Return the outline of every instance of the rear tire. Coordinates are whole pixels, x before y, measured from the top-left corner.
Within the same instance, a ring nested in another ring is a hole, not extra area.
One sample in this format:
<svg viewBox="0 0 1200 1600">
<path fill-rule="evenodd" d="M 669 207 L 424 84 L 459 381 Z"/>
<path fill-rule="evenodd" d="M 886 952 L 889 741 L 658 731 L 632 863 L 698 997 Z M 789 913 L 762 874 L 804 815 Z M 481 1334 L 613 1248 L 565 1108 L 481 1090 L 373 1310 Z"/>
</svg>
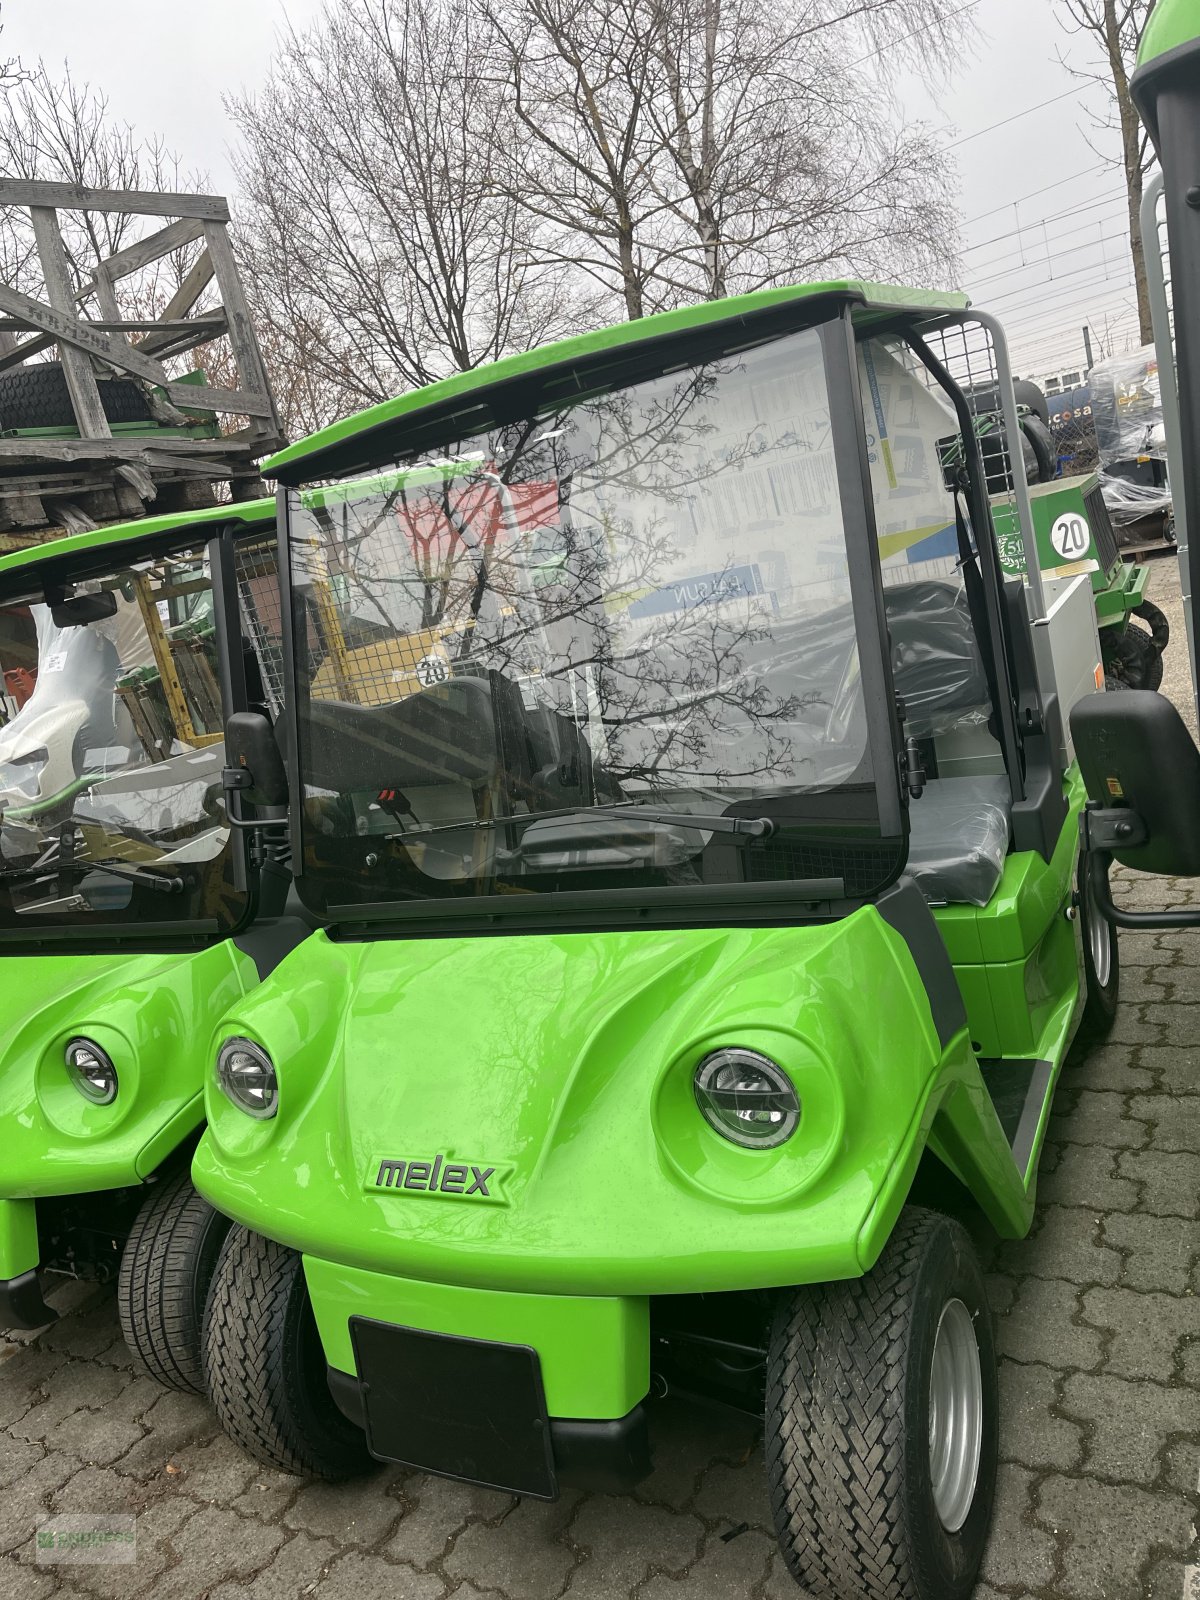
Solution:
<svg viewBox="0 0 1200 1600">
<path fill-rule="evenodd" d="M 1080 1025 L 1080 1034 L 1083 1039 L 1099 1040 L 1107 1036 L 1114 1024 L 1119 1003 L 1120 969 L 1117 929 L 1103 918 L 1095 904 L 1088 877 L 1086 853 L 1080 855 L 1077 879 L 1077 890 L 1085 985 L 1085 1003 Z"/>
<path fill-rule="evenodd" d="M 205 1393 L 202 1354 L 204 1307 L 229 1222 L 196 1192 L 186 1171 L 154 1187 L 137 1213 L 120 1261 L 118 1301 L 123 1333 L 138 1369 L 169 1389 L 200 1394 Z"/>
<path fill-rule="evenodd" d="M 995 1349 L 982 1272 L 968 1234 L 958 1221 L 912 1207 L 903 1213 L 878 1263 L 864 1278 L 801 1289 L 783 1301 L 772 1329 L 767 1368 L 766 1447 L 770 1494 L 780 1546 L 792 1576 L 814 1600 L 969 1600 L 985 1550 L 995 1490 L 998 1410 Z M 946 1389 L 946 1349 L 957 1352 L 948 1371 L 963 1374 L 960 1403 L 955 1378 Z"/>
<path fill-rule="evenodd" d="M 1107 688 L 1155 691 L 1160 687 L 1163 675 L 1162 657 L 1152 633 L 1129 619 L 1122 631 L 1110 629 L 1101 630 L 1102 653 Z"/>
<path fill-rule="evenodd" d="M 338 1481 L 366 1472 L 372 1467 L 364 1433 L 339 1412 L 327 1384 L 325 1357 L 311 1307 L 300 1254 L 237 1225 L 227 1236 L 213 1281 L 206 1318 L 204 1364 L 212 1404 L 222 1428 L 231 1439 L 258 1461 L 280 1470 Z"/>
</svg>

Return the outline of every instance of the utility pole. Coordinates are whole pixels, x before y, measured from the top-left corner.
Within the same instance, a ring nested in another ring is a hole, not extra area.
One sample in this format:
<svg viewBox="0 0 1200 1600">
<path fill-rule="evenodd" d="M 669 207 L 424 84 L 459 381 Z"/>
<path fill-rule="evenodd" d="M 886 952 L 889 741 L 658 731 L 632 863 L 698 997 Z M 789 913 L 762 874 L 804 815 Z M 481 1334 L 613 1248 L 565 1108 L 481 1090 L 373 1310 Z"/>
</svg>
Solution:
<svg viewBox="0 0 1200 1600">
<path fill-rule="evenodd" d="M 1086 369 L 1089 373 L 1093 365 L 1093 355 L 1089 327 L 1085 324 L 1082 329 L 1085 353 Z"/>
</svg>

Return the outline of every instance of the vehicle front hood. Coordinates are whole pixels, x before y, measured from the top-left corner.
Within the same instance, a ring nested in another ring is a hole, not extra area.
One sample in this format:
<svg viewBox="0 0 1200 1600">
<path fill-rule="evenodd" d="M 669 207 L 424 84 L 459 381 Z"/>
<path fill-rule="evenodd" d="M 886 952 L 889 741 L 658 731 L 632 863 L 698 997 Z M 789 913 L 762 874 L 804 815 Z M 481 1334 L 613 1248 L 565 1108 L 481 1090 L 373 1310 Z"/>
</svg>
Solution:
<svg viewBox="0 0 1200 1600">
<path fill-rule="evenodd" d="M 199 1121 L 210 1021 L 257 979 L 252 962 L 227 941 L 199 952 L 0 955 L 0 1197 L 18 1197 L 69 1193 L 136 1183 L 166 1154 L 156 1154 L 164 1132 L 181 1123 L 179 1138 Z M 64 1065 L 65 1044 L 76 1035 L 94 1039 L 109 1055 L 118 1071 L 119 1091 L 111 1106 L 90 1105 L 69 1082 Z"/>
<path fill-rule="evenodd" d="M 803 1247 L 819 1248 L 827 1276 L 855 1272 L 854 1241 L 943 1056 L 909 949 L 870 907 L 839 921 L 805 928 L 686 930 L 334 943 L 321 933 L 306 942 L 223 1020 L 222 1033 L 251 1036 L 269 1051 L 278 1068 L 280 1101 L 276 1117 L 256 1122 L 209 1085 L 208 1126 L 193 1168 L 200 1189 L 229 1214 L 286 1244 L 348 1264 L 452 1282 L 595 1293 L 646 1292 L 671 1261 L 692 1288 L 727 1286 L 730 1251 L 762 1282 L 786 1282 Z M 774 1151 L 740 1149 L 707 1128 L 695 1104 L 694 1067 L 709 1050 L 732 1043 L 763 1051 L 787 1067 L 804 1108 L 797 1135 Z M 447 1168 L 463 1169 L 463 1181 L 444 1191 Z M 487 1175 L 485 1193 L 475 1186 L 472 1169 Z"/>
</svg>

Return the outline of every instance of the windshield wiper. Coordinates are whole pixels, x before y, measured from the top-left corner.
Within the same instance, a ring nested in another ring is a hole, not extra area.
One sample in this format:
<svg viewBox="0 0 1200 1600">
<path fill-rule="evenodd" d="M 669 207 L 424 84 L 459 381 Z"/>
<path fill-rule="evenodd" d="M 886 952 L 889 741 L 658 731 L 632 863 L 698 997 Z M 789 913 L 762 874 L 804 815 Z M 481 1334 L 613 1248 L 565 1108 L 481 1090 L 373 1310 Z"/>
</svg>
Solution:
<svg viewBox="0 0 1200 1600">
<path fill-rule="evenodd" d="M 82 876 L 92 871 L 102 872 L 111 876 L 147 886 L 157 892 L 169 894 L 179 892 L 185 887 L 181 876 L 168 877 L 144 868 L 129 867 L 115 862 L 74 859 L 22 868 L 0 870 L 0 880 L 8 880 L 56 877 L 68 872 Z"/>
<path fill-rule="evenodd" d="M 420 840 L 450 831 L 487 830 L 510 825 L 546 820 L 571 818 L 573 822 L 613 816 L 638 816 L 649 822 L 695 828 L 752 839 L 768 838 L 775 832 L 776 824 L 768 817 L 747 818 L 676 811 L 645 806 L 633 800 L 598 806 L 565 807 L 552 810 L 474 819 L 388 834 L 388 841 L 402 843 L 412 840 Z"/>
</svg>

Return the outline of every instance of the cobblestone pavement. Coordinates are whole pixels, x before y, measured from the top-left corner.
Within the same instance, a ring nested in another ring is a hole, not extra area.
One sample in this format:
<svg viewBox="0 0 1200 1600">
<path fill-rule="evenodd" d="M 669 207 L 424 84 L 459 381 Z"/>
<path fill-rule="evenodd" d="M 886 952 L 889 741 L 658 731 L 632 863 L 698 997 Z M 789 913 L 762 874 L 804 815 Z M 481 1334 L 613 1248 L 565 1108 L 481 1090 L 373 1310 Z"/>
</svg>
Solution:
<svg viewBox="0 0 1200 1600">
<path fill-rule="evenodd" d="M 515 1599 L 786 1600 L 797 1595 L 774 1550 L 757 1429 L 735 1417 L 668 1404 L 655 1417 L 656 1471 L 631 1498 L 568 1496 L 551 1506 L 390 1469 L 345 1488 L 308 1483 L 256 1467 L 220 1435 L 201 1401 L 165 1393 L 130 1371 L 110 1292 L 71 1285 L 56 1294 L 64 1318 L 51 1330 L 0 1345 L 0 1600 L 39 1600 L 51 1594 L 186 1600 L 304 1596 L 319 1588 L 323 1600 L 437 1600 L 499 1594 Z M 1123 1005 L 1110 1041 L 1067 1064 L 1043 1162 L 1038 1213 L 1030 1240 L 987 1247 L 1002 1355 L 1002 1462 L 995 1527 L 977 1600 L 1022 1596 L 1064 1600 L 1200 1600 L 1195 1518 L 1200 1498 L 1200 934 L 1122 935 Z M 36 1565 L 34 1529 L 41 1518 L 66 1512 L 137 1515 L 134 1565 Z M 1200 901 L 1200 884 L 1123 883 L 1122 896 L 1134 903 Z M 1171 569 L 1158 567 L 1154 589 L 1172 600 Z M 1170 681 L 1186 694 L 1186 665 Z"/>
</svg>

